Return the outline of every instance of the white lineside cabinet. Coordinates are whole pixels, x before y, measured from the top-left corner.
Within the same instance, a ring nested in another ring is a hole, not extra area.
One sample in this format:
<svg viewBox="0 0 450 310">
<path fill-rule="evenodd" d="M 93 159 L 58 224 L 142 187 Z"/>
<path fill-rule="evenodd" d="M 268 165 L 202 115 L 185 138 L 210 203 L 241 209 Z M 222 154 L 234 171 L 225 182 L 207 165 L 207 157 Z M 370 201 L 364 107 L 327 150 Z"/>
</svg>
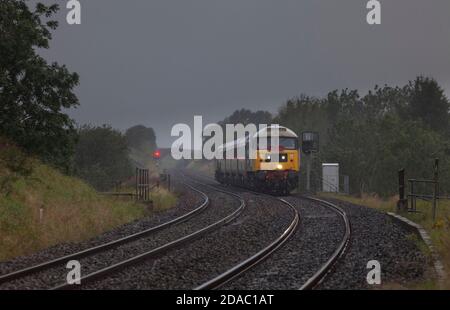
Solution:
<svg viewBox="0 0 450 310">
<path fill-rule="evenodd" d="M 323 163 L 322 166 L 322 188 L 323 192 L 339 192 L 339 164 L 337 163 Z"/>
</svg>

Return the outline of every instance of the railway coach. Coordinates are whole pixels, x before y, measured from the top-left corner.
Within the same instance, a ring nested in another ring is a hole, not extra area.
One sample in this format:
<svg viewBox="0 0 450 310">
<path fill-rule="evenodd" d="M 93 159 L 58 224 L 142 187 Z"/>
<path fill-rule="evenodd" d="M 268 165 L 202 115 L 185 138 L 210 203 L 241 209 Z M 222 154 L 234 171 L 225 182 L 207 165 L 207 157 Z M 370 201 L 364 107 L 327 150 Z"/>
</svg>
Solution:
<svg viewBox="0 0 450 310">
<path fill-rule="evenodd" d="M 285 127 L 279 126 L 270 126 L 262 129 L 252 136 L 247 136 L 222 145 L 218 149 L 219 152 L 223 152 L 223 159 L 216 159 L 215 179 L 224 184 L 229 184 L 249 188 L 255 190 L 280 194 L 287 194 L 298 186 L 298 175 L 300 167 L 300 155 L 298 137 L 293 131 Z M 278 151 L 270 146 L 271 137 L 275 131 L 279 137 L 279 144 Z M 253 151 L 249 147 L 251 138 L 256 142 L 256 146 Z M 245 149 L 245 156 L 239 158 L 238 153 L 239 148 Z M 233 158 L 229 159 L 225 156 L 227 152 L 234 154 Z M 263 137 L 267 143 L 260 143 Z M 249 152 L 257 152 L 252 154 Z"/>
</svg>

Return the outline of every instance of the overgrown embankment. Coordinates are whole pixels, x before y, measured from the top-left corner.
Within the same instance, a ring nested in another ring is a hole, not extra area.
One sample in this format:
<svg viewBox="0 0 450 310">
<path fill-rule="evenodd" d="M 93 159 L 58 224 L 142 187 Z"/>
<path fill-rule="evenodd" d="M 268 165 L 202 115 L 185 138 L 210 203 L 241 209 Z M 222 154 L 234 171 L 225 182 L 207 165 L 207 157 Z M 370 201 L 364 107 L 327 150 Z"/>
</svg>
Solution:
<svg viewBox="0 0 450 310">
<path fill-rule="evenodd" d="M 76 178 L 67 176 L 35 159 L 29 158 L 14 146 L 2 142 L 0 146 L 0 261 L 6 260 L 19 255 L 25 255 L 62 242 L 75 242 L 87 239 L 117 226 L 141 217 L 145 215 L 145 206 L 132 202 L 120 201 L 101 196 L 87 184 Z"/>
</svg>

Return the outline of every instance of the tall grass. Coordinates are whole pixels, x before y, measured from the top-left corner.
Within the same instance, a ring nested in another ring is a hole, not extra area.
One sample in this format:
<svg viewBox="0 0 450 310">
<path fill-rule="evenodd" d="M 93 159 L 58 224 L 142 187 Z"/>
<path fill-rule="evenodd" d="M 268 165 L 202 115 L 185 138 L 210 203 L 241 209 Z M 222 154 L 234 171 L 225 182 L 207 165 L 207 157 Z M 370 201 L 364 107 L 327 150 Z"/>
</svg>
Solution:
<svg viewBox="0 0 450 310">
<path fill-rule="evenodd" d="M 131 202 L 118 201 L 98 195 L 93 189 L 78 179 L 66 176 L 34 159 L 32 173 L 28 176 L 16 176 L 11 179 L 12 172 L 0 162 L 0 182 L 7 183 L 8 190 L 0 191 L 0 260 L 7 260 L 19 255 L 25 255 L 62 242 L 77 242 L 85 240 L 119 225 L 129 222 L 143 216 L 145 212 L 144 206 Z"/>
<path fill-rule="evenodd" d="M 177 201 L 177 197 L 171 192 L 164 188 L 160 187 L 161 188 L 154 189 L 150 194 L 150 199 L 152 200 L 154 209 L 156 211 L 163 211 L 168 209 L 175 205 Z"/>
</svg>

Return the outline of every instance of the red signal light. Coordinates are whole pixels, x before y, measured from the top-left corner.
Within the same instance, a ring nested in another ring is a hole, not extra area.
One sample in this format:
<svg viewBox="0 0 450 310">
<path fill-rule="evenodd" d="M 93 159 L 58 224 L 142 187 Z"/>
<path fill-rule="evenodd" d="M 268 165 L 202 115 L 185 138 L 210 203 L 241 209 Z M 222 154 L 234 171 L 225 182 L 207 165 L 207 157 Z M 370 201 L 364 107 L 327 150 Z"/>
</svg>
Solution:
<svg viewBox="0 0 450 310">
<path fill-rule="evenodd" d="M 161 155 L 161 152 L 158 150 L 157 150 L 153 152 L 153 158 L 156 159 L 160 159 Z"/>
</svg>

